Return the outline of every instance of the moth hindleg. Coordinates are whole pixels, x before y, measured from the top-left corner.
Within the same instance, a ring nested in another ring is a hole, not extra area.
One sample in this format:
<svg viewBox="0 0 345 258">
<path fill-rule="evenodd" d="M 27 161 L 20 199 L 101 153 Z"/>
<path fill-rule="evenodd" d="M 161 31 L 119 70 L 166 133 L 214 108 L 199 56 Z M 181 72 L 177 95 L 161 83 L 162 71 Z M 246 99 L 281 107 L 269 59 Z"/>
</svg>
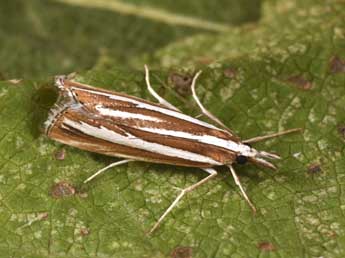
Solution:
<svg viewBox="0 0 345 258">
<path fill-rule="evenodd" d="M 126 159 L 124 160 L 123 160 L 112 163 L 109 165 L 99 170 L 91 176 L 86 179 L 83 183 L 86 183 L 90 181 L 97 176 L 110 168 L 120 165 L 127 163 L 131 161 L 135 161 L 130 159 Z"/>
</svg>

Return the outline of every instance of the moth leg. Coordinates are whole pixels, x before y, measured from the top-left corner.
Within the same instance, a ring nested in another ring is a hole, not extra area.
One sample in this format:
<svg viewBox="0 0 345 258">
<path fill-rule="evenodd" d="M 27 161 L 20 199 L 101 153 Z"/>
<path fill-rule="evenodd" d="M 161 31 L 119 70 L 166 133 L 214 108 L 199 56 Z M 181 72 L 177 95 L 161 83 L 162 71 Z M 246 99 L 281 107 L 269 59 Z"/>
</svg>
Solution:
<svg viewBox="0 0 345 258">
<path fill-rule="evenodd" d="M 157 228 L 163 220 L 172 210 L 178 203 L 186 193 L 190 192 L 199 186 L 200 186 L 208 181 L 217 175 L 217 171 L 215 169 L 211 168 L 200 168 L 202 169 L 208 173 L 210 174 L 205 178 L 194 184 L 186 188 L 181 190 L 181 192 L 167 209 L 161 216 L 155 224 L 151 229 L 148 234 L 150 234 L 157 229 Z"/>
<path fill-rule="evenodd" d="M 304 130 L 301 128 L 293 128 L 295 129 L 291 129 L 275 133 L 263 136 L 254 137 L 243 141 L 242 142 L 247 144 L 248 143 L 253 143 L 261 141 L 272 138 L 277 137 L 291 133 L 298 132 Z"/>
<path fill-rule="evenodd" d="M 112 163 L 109 165 L 99 170 L 91 176 L 86 179 L 83 183 L 86 183 L 90 181 L 97 176 L 107 170 L 113 167 L 127 163 L 132 161 L 134 160 L 128 159 L 124 159 L 126 160 L 122 160 L 117 162 Z"/>
<path fill-rule="evenodd" d="M 201 110 L 202 114 L 203 114 L 216 123 L 225 129 L 232 134 L 233 134 L 229 128 L 215 116 L 203 106 L 198 97 L 195 90 L 196 81 L 202 72 L 203 71 L 198 71 L 193 78 L 191 86 L 192 94 L 193 97 L 197 104 Z"/>
<path fill-rule="evenodd" d="M 176 111 L 180 111 L 180 110 L 160 96 L 159 95 L 152 87 L 150 83 L 149 70 L 147 66 L 148 65 L 144 65 L 145 71 L 145 79 L 147 87 L 148 90 L 151 95 L 162 105 L 168 108 L 172 109 Z"/>
<path fill-rule="evenodd" d="M 228 165 L 228 166 L 233 177 L 236 185 L 238 186 L 242 194 L 247 202 L 253 211 L 255 215 L 256 212 L 256 209 L 252 202 L 251 202 L 243 188 L 239 179 L 234 169 L 231 165 Z"/>
</svg>

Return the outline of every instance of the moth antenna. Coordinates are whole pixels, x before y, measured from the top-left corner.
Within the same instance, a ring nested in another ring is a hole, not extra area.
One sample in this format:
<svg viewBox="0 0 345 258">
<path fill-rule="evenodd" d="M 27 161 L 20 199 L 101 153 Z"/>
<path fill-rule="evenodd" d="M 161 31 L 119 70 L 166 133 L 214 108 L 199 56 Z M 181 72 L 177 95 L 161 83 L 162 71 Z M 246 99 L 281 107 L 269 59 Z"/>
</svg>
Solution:
<svg viewBox="0 0 345 258">
<path fill-rule="evenodd" d="M 254 137 L 243 141 L 242 142 L 246 144 L 251 143 L 253 143 L 265 140 L 272 138 L 278 137 L 284 135 L 296 132 L 300 132 L 304 130 L 301 128 L 294 128 L 292 129 L 291 129 L 275 133 L 267 135 Z"/>
</svg>

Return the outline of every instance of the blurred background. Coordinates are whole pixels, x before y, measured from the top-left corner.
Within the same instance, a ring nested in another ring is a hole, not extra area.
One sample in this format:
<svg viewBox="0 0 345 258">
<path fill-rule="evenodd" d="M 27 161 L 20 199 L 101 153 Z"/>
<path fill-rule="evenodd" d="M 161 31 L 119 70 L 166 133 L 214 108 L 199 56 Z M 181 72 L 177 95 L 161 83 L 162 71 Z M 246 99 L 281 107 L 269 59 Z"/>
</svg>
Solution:
<svg viewBox="0 0 345 258">
<path fill-rule="evenodd" d="M 176 0 L 71 0 L 29 0 L 6 0 L 0 2 L 0 79 L 24 78 L 28 79 L 91 69 L 96 68 L 108 68 L 113 66 L 142 68 L 142 63 L 150 59 L 155 51 L 173 42 L 178 41 L 199 33 L 217 34 L 226 30 L 230 27 L 258 21 L 260 17 L 260 0 L 219 0 L 215 1 L 203 0 L 192 1 Z"/>
</svg>

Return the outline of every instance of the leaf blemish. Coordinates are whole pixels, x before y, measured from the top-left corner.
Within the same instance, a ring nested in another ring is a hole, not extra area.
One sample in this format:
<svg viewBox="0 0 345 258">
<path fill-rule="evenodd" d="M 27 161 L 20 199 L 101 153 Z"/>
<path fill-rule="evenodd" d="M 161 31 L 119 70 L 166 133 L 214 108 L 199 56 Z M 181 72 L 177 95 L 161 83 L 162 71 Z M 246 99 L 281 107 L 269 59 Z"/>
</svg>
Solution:
<svg viewBox="0 0 345 258">
<path fill-rule="evenodd" d="M 19 228 L 20 229 L 22 229 L 26 227 L 30 226 L 35 222 L 45 220 L 49 217 L 49 213 L 47 212 L 41 212 L 41 213 L 28 215 L 28 219 L 27 223 L 26 223 Z"/>
<path fill-rule="evenodd" d="M 313 163 L 309 165 L 307 171 L 308 169 L 308 173 L 311 174 L 317 174 L 321 172 L 322 171 L 321 166 L 319 163 Z"/>
<path fill-rule="evenodd" d="M 81 228 L 80 231 L 80 235 L 82 236 L 86 236 L 90 234 L 90 230 L 87 228 Z"/>
<path fill-rule="evenodd" d="M 339 125 L 338 126 L 338 132 L 341 136 L 341 137 L 345 139 L 345 124 L 341 124 Z"/>
<path fill-rule="evenodd" d="M 296 75 L 288 78 L 287 81 L 288 83 L 292 84 L 298 88 L 304 90 L 310 90 L 313 86 L 312 82 L 306 79 L 304 76 L 300 75 Z"/>
<path fill-rule="evenodd" d="M 333 56 L 330 61 L 329 63 L 329 67 L 330 71 L 334 74 L 339 73 L 345 73 L 345 59 L 342 59 L 338 56 Z"/>
<path fill-rule="evenodd" d="M 227 67 L 229 68 L 225 68 L 223 72 L 224 76 L 231 79 L 235 79 L 237 77 L 238 71 L 236 68 L 232 67 Z"/>
<path fill-rule="evenodd" d="M 257 246 L 260 250 L 265 251 L 275 251 L 276 249 L 274 245 L 272 243 L 268 242 L 260 242 L 260 244 L 259 242 Z"/>
<path fill-rule="evenodd" d="M 337 233 L 334 231 L 330 231 L 326 233 L 326 237 L 327 236 L 330 238 L 336 238 L 337 237 Z"/>
<path fill-rule="evenodd" d="M 192 248 L 190 247 L 176 247 L 171 253 L 171 257 L 174 258 L 192 258 Z"/>
<path fill-rule="evenodd" d="M 59 150 L 57 150 L 54 154 L 54 158 L 57 160 L 61 160 L 61 161 L 65 159 L 65 156 L 66 152 L 64 148 L 63 148 Z"/>
<path fill-rule="evenodd" d="M 169 74 L 169 80 L 172 84 L 176 91 L 183 96 L 189 95 L 191 92 L 190 85 L 192 81 L 192 76 L 189 74 L 181 74 L 174 72 L 173 72 Z"/>
<path fill-rule="evenodd" d="M 52 187 L 51 193 L 52 197 L 56 199 L 59 199 L 72 196 L 76 193 L 75 189 L 72 185 L 67 182 L 62 181 L 57 183 Z"/>
</svg>

